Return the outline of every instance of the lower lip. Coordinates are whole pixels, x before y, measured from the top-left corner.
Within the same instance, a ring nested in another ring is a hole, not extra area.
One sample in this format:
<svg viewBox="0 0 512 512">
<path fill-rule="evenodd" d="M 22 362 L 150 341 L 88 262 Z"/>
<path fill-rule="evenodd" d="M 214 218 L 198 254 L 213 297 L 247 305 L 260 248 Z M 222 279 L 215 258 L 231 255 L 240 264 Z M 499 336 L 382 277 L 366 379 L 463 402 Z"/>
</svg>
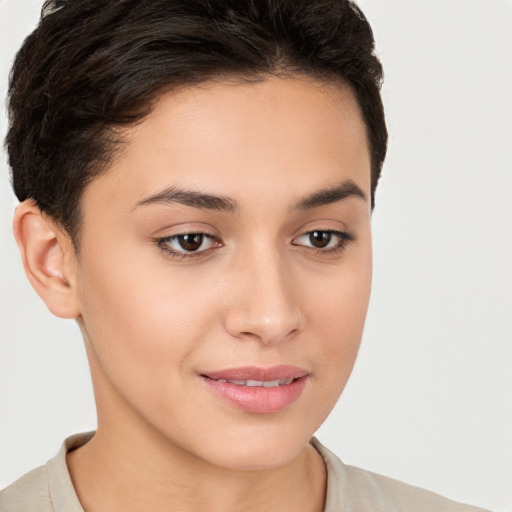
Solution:
<svg viewBox="0 0 512 512">
<path fill-rule="evenodd" d="M 272 413 L 280 411 L 294 402 L 299 398 L 306 384 L 308 376 L 295 379 L 291 384 L 273 387 L 251 387 L 224 382 L 202 376 L 203 380 L 206 384 L 216 395 L 220 396 L 238 408 L 251 413 Z"/>
</svg>

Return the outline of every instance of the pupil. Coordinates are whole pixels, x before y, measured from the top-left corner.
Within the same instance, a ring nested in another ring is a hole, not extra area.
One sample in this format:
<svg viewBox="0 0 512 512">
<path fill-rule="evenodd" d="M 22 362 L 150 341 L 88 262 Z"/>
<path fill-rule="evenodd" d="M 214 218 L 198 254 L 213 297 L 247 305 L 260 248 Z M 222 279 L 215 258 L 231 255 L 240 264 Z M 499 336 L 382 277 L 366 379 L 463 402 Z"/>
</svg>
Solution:
<svg viewBox="0 0 512 512">
<path fill-rule="evenodd" d="M 189 234 L 187 235 L 181 235 L 178 239 L 180 245 L 184 250 L 191 251 L 197 251 L 201 247 L 203 240 L 203 234 Z"/>
<path fill-rule="evenodd" d="M 331 239 L 331 233 L 324 231 L 315 231 L 309 234 L 310 241 L 314 247 L 319 248 L 324 248 L 330 243 Z"/>
</svg>

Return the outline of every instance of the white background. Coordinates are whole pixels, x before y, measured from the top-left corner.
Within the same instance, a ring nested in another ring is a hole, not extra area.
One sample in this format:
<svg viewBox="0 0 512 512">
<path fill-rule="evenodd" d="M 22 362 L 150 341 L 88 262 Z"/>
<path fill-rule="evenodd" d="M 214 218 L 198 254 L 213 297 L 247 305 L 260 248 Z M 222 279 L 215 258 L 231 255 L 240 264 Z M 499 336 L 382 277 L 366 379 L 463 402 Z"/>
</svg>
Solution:
<svg viewBox="0 0 512 512">
<path fill-rule="evenodd" d="M 512 168 L 512 0 L 360 0 L 360 5 L 371 20 L 386 73 L 384 97 L 390 134 L 390 149 L 378 193 L 373 222 L 375 245 L 374 289 L 362 349 L 352 378 L 340 402 L 317 436 L 345 461 L 428 488 L 455 499 L 500 511 L 512 511 Z M 80 335 L 73 322 L 52 318 L 25 279 L 11 233 L 11 218 L 16 202 L 9 186 L 5 155 L 0 162 L 0 488 L 55 454 L 66 435 L 95 428 L 94 402 Z M 0 0 L 0 94 L 5 97 L 7 71 L 17 48 L 38 19 L 40 0 Z M 5 136 L 6 120 L 1 116 L 0 135 Z"/>
</svg>

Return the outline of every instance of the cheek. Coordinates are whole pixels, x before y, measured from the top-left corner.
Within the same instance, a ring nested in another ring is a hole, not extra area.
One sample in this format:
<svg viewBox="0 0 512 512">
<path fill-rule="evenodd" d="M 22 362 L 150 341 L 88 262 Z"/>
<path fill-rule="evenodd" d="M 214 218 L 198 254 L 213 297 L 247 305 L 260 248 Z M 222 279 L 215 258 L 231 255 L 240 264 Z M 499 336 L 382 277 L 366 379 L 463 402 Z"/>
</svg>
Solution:
<svg viewBox="0 0 512 512">
<path fill-rule="evenodd" d="M 347 248 L 347 253 L 338 268 L 327 273 L 320 279 L 311 281 L 307 295 L 310 299 L 311 316 L 319 320 L 329 339 L 346 337 L 347 340 L 362 333 L 370 296 L 372 276 L 372 259 L 371 236 L 369 231 L 362 234 L 356 245 Z"/>
<path fill-rule="evenodd" d="M 362 337 L 371 289 L 372 268 L 370 235 L 355 253 L 350 255 L 345 266 L 340 266 L 339 273 L 326 282 L 322 292 L 314 294 L 310 291 L 309 316 L 316 332 L 317 345 L 313 357 L 316 361 L 316 367 L 319 374 L 326 378 L 318 379 L 325 401 L 332 407 L 346 385 L 356 359 Z"/>
<path fill-rule="evenodd" d="M 113 382 L 131 386 L 131 381 L 145 382 L 155 386 L 160 382 L 168 382 L 185 370 L 184 364 L 201 345 L 204 333 L 210 332 L 218 314 L 215 310 L 215 297 L 204 292 L 204 282 L 199 278 L 191 280 L 189 276 L 171 269 L 164 264 L 155 263 L 154 258 L 145 261 L 143 257 L 135 261 L 104 251 L 101 257 L 91 258 L 83 264 L 79 282 L 79 291 L 84 328 L 88 341 L 92 346 L 100 365 Z"/>
</svg>

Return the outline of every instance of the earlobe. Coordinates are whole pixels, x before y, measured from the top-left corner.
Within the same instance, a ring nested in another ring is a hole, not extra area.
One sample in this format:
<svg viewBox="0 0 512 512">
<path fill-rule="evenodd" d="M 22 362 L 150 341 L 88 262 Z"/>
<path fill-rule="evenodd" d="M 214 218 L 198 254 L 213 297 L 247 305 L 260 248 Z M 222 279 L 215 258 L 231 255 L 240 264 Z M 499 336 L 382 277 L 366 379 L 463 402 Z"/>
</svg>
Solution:
<svg viewBox="0 0 512 512">
<path fill-rule="evenodd" d="M 77 305 L 75 280 L 76 262 L 73 246 L 66 233 L 40 211 L 32 200 L 26 200 L 18 205 L 15 214 L 13 224 L 14 235 L 20 251 L 26 274 L 34 289 L 43 300 L 52 313 L 63 318 L 76 318 L 80 313 Z"/>
</svg>

